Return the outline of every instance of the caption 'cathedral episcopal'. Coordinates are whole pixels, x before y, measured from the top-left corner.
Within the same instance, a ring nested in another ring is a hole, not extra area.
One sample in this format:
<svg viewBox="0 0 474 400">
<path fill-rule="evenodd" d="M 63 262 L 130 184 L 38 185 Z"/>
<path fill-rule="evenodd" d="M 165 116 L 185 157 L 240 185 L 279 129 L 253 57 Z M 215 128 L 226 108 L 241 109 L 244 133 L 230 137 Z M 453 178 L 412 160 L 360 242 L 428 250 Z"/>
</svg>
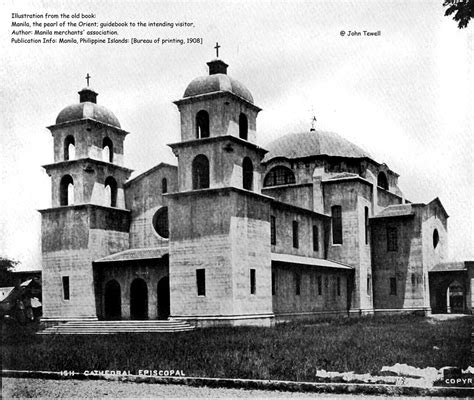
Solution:
<svg viewBox="0 0 474 400">
<path fill-rule="evenodd" d="M 131 170 L 123 166 L 124 142 L 127 134 L 113 113 L 97 103 L 97 93 L 88 87 L 81 89 L 79 103 L 64 108 L 50 129 L 54 139 L 54 163 L 44 166 L 52 181 L 52 207 L 42 211 L 43 299 L 43 321 L 52 324 L 68 320 L 123 319 L 171 319 L 191 321 L 198 326 L 221 325 L 269 325 L 278 320 L 301 317 L 407 311 L 432 312 L 467 311 L 471 309 L 469 278 L 473 271 L 467 263 L 446 263 L 448 215 L 438 198 L 426 204 L 407 202 L 397 185 L 398 175 L 364 151 L 336 134 L 316 130 L 283 136 L 263 148 L 257 145 L 256 119 L 260 110 L 248 89 L 227 74 L 227 64 L 218 59 L 208 62 L 210 75 L 194 79 L 187 87 L 182 98 L 175 102 L 181 117 L 181 141 L 169 145 L 177 158 L 177 167 L 162 163 L 129 181 Z"/>
</svg>

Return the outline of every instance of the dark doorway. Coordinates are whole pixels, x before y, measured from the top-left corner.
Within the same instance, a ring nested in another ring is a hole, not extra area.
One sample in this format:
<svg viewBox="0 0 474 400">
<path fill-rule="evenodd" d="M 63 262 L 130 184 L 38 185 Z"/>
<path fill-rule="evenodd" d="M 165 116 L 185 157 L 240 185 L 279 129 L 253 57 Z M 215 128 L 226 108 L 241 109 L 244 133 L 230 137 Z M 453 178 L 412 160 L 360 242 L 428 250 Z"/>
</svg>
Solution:
<svg viewBox="0 0 474 400">
<path fill-rule="evenodd" d="M 112 320 L 121 320 L 121 293 L 120 284 L 116 280 L 112 280 L 106 283 L 104 294 L 105 319 Z"/>
<path fill-rule="evenodd" d="M 158 311 L 158 319 L 164 320 L 168 318 L 170 314 L 170 302 L 169 281 L 169 277 L 165 276 L 158 282 L 157 289 L 157 295 L 158 305 L 157 303 Z"/>
<path fill-rule="evenodd" d="M 143 279 L 137 278 L 132 282 L 130 292 L 130 305 L 131 319 L 138 320 L 144 320 L 148 319 L 148 292 L 146 283 Z"/>
<path fill-rule="evenodd" d="M 199 153 L 194 159 L 192 163 L 192 172 L 193 186 L 193 190 L 207 188 L 209 188 L 209 161 L 207 157 Z"/>
<path fill-rule="evenodd" d="M 449 303 L 449 307 L 448 312 L 453 313 L 464 313 L 464 290 L 462 285 L 459 282 L 455 281 L 449 285 L 448 289 Z"/>
</svg>

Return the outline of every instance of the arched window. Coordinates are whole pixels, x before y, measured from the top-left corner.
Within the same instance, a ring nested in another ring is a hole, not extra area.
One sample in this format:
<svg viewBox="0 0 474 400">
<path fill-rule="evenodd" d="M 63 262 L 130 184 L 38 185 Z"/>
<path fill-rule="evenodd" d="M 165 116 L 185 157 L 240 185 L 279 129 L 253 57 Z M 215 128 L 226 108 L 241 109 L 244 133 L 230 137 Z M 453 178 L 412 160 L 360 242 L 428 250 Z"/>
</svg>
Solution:
<svg viewBox="0 0 474 400">
<path fill-rule="evenodd" d="M 386 190 L 390 189 L 389 188 L 387 177 L 385 173 L 384 172 L 380 172 L 378 175 L 377 181 L 377 185 L 382 188 Z"/>
<path fill-rule="evenodd" d="M 243 188 L 247 190 L 252 190 L 253 188 L 253 165 L 250 159 L 251 158 L 245 157 L 243 161 L 242 167 L 243 173 Z"/>
<path fill-rule="evenodd" d="M 246 115 L 242 113 L 241 113 L 239 117 L 239 137 L 245 140 L 249 139 L 248 138 L 248 120 Z"/>
<path fill-rule="evenodd" d="M 157 210 L 153 217 L 152 223 L 155 230 L 158 234 L 159 235 L 164 238 L 169 238 L 169 228 L 168 211 L 168 207 L 161 207 L 161 208 Z"/>
<path fill-rule="evenodd" d="M 270 171 L 266 176 L 264 180 L 264 186 L 273 186 L 289 184 L 295 184 L 295 177 L 293 172 L 289 168 L 282 166 L 278 166 L 271 169 Z"/>
<path fill-rule="evenodd" d="M 106 137 L 103 139 L 102 150 L 102 160 L 106 162 L 113 162 L 113 144 L 110 138 Z"/>
<path fill-rule="evenodd" d="M 438 246 L 440 238 L 439 239 L 439 234 L 437 229 L 434 229 L 433 234 L 433 248 L 436 248 Z"/>
<path fill-rule="evenodd" d="M 198 189 L 209 188 L 209 162 L 206 156 L 201 154 L 195 157 L 192 164 L 192 169 L 193 189 Z"/>
<path fill-rule="evenodd" d="M 63 176 L 60 182 L 60 205 L 63 206 L 72 205 L 74 202 L 74 185 L 72 177 L 70 175 L 67 175 Z"/>
<path fill-rule="evenodd" d="M 203 110 L 202 110 L 197 113 L 196 118 L 196 138 L 206 138 L 210 136 L 209 125 L 209 115 L 207 111 Z"/>
<path fill-rule="evenodd" d="M 73 136 L 69 135 L 70 136 L 67 136 L 64 142 L 64 161 L 76 159 L 75 158 L 75 141 Z"/>
<path fill-rule="evenodd" d="M 162 194 L 164 194 L 168 192 L 167 181 L 166 177 L 165 179 L 164 177 L 162 180 Z"/>
<path fill-rule="evenodd" d="M 116 180 L 112 177 L 109 176 L 105 181 L 104 186 L 105 184 L 105 204 L 106 206 L 115 207 L 117 206 L 117 184 Z"/>
</svg>

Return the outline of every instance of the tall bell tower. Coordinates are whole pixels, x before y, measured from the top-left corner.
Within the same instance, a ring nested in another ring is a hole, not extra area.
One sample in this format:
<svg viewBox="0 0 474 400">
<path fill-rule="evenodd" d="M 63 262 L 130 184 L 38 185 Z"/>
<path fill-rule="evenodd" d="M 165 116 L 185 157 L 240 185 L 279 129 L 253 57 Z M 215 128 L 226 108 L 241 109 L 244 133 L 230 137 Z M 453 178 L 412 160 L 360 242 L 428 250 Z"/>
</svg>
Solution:
<svg viewBox="0 0 474 400">
<path fill-rule="evenodd" d="M 127 132 L 121 129 L 120 123 L 113 113 L 104 107 L 97 104 L 97 93 L 88 86 L 79 92 L 79 103 L 68 106 L 60 112 L 54 125 L 48 127 L 53 137 L 54 149 L 54 163 L 43 166 L 51 178 L 52 195 L 51 208 L 40 210 L 42 218 L 43 300 L 43 321 L 52 323 L 76 319 L 97 319 L 92 266 L 92 262 L 98 258 L 128 248 L 129 211 L 125 209 L 123 185 L 133 171 L 123 167 L 123 145 Z M 87 84 L 91 76 L 87 75 Z"/>
<path fill-rule="evenodd" d="M 260 108 L 255 105 L 251 93 L 244 85 L 227 75 L 228 65 L 219 58 L 207 63 L 210 75 L 195 78 L 186 89 L 182 99 L 175 101 L 181 116 L 181 141 L 170 145 L 178 160 L 178 192 L 167 195 L 169 214 L 170 238 L 170 257 L 171 317 L 196 321 L 197 325 L 248 324 L 268 325 L 273 321 L 271 285 L 270 236 L 269 214 L 270 210 L 270 198 L 261 194 L 261 161 L 266 151 L 256 145 L 256 119 Z"/>
</svg>

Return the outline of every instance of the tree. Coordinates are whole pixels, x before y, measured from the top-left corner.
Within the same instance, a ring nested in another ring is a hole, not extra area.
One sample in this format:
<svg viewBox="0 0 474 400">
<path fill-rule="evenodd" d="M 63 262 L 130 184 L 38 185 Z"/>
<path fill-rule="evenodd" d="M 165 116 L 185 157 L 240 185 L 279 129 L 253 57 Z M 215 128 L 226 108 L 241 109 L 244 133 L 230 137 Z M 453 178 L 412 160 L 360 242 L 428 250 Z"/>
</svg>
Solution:
<svg viewBox="0 0 474 400">
<path fill-rule="evenodd" d="M 445 0 L 442 6 L 447 7 L 445 12 L 445 16 L 449 16 L 454 13 L 453 19 L 458 22 L 458 28 L 462 29 L 466 27 L 473 16 L 474 0 Z"/>
<path fill-rule="evenodd" d="M 15 285 L 15 278 L 13 272 L 15 266 L 19 264 L 19 261 L 8 259 L 9 258 L 0 257 L 0 287 L 11 286 Z"/>
</svg>

